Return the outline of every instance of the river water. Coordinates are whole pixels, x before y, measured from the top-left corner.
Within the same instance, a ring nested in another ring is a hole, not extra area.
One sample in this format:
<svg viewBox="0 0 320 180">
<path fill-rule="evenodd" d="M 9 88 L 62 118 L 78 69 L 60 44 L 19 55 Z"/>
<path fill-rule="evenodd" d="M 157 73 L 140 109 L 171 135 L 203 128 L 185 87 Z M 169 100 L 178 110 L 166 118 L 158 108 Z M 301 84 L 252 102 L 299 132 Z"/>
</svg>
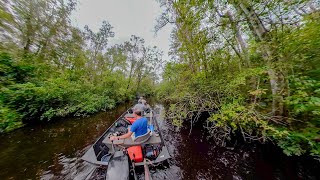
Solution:
<svg viewBox="0 0 320 180">
<path fill-rule="evenodd" d="M 193 128 L 191 135 L 188 128 L 178 130 L 162 118 L 158 119 L 165 140 L 172 158 L 166 166 L 151 169 L 153 179 L 170 179 L 174 180 L 183 179 L 234 179 L 238 180 L 243 179 L 320 179 L 320 160 L 304 157 L 286 157 L 279 149 L 272 145 L 238 145 L 235 147 L 225 147 L 227 148 L 216 147 L 212 141 L 206 138 L 205 131 L 201 126 Z M 118 117 L 131 105 L 125 104 L 107 112 L 102 112 L 89 117 L 64 119 L 50 123 L 30 126 L 19 129 L 11 133 L 0 136 L 0 179 L 85 179 L 96 167 L 88 163 L 82 161 L 80 158 L 90 146 L 113 122 Z M 160 114 L 164 114 L 162 106 L 156 106 Z"/>
</svg>

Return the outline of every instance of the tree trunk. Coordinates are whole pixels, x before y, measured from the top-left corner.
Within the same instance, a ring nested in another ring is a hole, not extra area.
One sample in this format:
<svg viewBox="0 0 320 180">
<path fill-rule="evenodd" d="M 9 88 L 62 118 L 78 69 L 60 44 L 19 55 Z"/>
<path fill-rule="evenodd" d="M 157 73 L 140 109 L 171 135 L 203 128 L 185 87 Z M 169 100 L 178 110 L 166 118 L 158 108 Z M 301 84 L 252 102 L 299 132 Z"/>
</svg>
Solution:
<svg viewBox="0 0 320 180">
<path fill-rule="evenodd" d="M 31 40 L 33 32 L 32 27 L 31 21 L 31 17 L 30 16 L 32 15 L 28 15 L 28 17 L 26 19 L 26 42 L 24 44 L 24 54 L 26 54 L 30 52 L 30 47 L 32 43 L 32 40 Z"/>
<path fill-rule="evenodd" d="M 245 62 L 246 60 L 247 66 L 249 66 L 250 68 L 251 65 L 248 54 L 248 52 L 246 44 L 241 34 L 240 29 L 237 23 L 234 19 L 233 16 L 230 11 L 227 11 L 227 16 L 229 19 L 231 26 L 231 27 L 233 30 L 236 36 L 236 39 L 238 43 L 240 46 L 242 52 L 244 56 Z"/>
<path fill-rule="evenodd" d="M 128 84 L 126 89 L 128 90 L 129 89 L 132 77 L 133 70 L 134 66 L 134 60 L 132 56 L 132 60 L 130 68 L 129 79 Z"/>
<path fill-rule="evenodd" d="M 280 91 L 281 91 L 281 87 L 283 87 L 283 82 L 279 81 L 281 74 L 276 72 L 278 71 L 272 66 L 273 58 L 273 53 L 270 49 L 270 48 L 267 44 L 263 44 L 261 50 L 264 56 L 262 56 L 266 63 L 268 68 L 268 73 L 272 95 L 273 100 L 272 105 L 272 114 L 275 115 L 280 115 L 280 117 L 283 113 L 283 105 L 282 103 L 283 97 Z M 242 13 L 243 13 L 246 19 L 253 34 L 258 42 L 267 42 L 269 41 L 266 35 L 267 35 L 268 32 L 261 20 L 249 4 L 245 2 L 245 3 L 240 2 L 240 4 L 235 4 L 236 8 Z"/>
</svg>

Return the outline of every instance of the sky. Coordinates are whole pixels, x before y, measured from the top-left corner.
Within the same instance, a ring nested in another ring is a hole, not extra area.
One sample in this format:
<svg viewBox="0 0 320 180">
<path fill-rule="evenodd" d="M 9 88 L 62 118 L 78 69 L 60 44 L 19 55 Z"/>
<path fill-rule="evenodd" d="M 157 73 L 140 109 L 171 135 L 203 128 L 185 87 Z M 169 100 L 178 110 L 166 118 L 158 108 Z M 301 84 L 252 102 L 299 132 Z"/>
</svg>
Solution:
<svg viewBox="0 0 320 180">
<path fill-rule="evenodd" d="M 114 38 L 110 38 L 109 45 L 118 44 L 130 39 L 130 35 L 136 35 L 145 39 L 145 44 L 151 46 L 156 46 L 164 52 L 164 59 L 168 60 L 168 54 L 170 42 L 170 33 L 173 26 L 167 25 L 156 34 L 155 35 L 154 28 L 156 23 L 156 19 L 159 15 L 161 11 L 159 4 L 154 0 L 79 0 L 76 10 L 72 15 L 72 24 L 82 29 L 87 24 L 93 31 L 97 32 L 102 23 L 103 19 L 107 21 L 114 27 L 115 36 Z"/>
</svg>

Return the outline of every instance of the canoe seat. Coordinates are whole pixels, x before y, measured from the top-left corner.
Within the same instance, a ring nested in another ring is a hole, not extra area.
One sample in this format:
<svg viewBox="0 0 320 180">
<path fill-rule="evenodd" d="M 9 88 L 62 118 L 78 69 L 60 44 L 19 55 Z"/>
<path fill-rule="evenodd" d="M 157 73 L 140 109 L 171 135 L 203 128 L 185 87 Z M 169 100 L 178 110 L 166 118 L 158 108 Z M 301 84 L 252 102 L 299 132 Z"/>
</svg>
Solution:
<svg viewBox="0 0 320 180">
<path fill-rule="evenodd" d="M 146 134 L 133 138 L 122 139 L 118 140 L 114 140 L 113 143 L 114 144 L 123 145 L 127 147 L 131 146 L 138 145 L 142 144 L 146 142 L 150 139 L 151 135 L 151 131 L 149 129 L 148 132 Z M 108 137 L 106 137 L 102 142 L 106 144 L 112 144 L 112 143 Z"/>
<path fill-rule="evenodd" d="M 149 132 L 148 133 L 144 135 L 146 136 L 144 140 L 145 141 L 140 142 L 136 142 L 131 139 L 133 138 L 131 138 L 116 140 L 113 141 L 113 144 L 117 145 L 121 145 L 125 147 L 128 147 L 143 144 L 157 144 L 161 143 L 161 139 L 159 135 L 157 135 L 154 133 L 150 134 L 149 138 L 147 135 Z M 108 137 L 101 141 L 106 144 L 112 144 L 112 143 Z M 138 136 L 139 139 L 136 138 L 136 141 L 140 139 Z M 140 137 L 142 138 L 141 135 Z"/>
<path fill-rule="evenodd" d="M 140 145 L 147 142 L 150 139 L 151 135 L 151 131 L 148 131 L 146 134 L 139 136 L 133 139 L 133 138 L 122 139 L 113 141 L 113 144 L 117 145 L 121 145 L 125 147 L 135 146 L 136 145 Z M 103 143 L 108 144 L 112 144 L 112 143 L 109 138 L 105 138 L 103 141 Z"/>
<path fill-rule="evenodd" d="M 134 138 L 130 138 L 124 139 L 123 145 L 128 146 L 139 145 L 144 143 L 148 141 L 151 136 L 151 132 L 149 129 L 148 132 L 145 134 Z"/>
<path fill-rule="evenodd" d="M 134 138 L 133 140 L 134 142 L 143 143 L 147 141 L 148 141 L 148 140 L 151 136 L 151 132 L 149 129 L 146 134 L 142 135 L 139 136 Z"/>
</svg>

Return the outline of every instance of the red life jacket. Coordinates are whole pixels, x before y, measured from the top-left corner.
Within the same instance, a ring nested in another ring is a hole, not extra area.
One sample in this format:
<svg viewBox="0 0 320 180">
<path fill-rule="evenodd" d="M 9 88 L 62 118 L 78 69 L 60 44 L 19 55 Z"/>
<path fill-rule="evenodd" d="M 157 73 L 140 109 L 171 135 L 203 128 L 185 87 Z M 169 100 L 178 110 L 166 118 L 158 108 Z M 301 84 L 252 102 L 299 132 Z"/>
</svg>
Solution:
<svg viewBox="0 0 320 180">
<path fill-rule="evenodd" d="M 128 120 L 132 125 L 137 119 L 136 117 L 125 117 L 127 121 Z"/>
</svg>

